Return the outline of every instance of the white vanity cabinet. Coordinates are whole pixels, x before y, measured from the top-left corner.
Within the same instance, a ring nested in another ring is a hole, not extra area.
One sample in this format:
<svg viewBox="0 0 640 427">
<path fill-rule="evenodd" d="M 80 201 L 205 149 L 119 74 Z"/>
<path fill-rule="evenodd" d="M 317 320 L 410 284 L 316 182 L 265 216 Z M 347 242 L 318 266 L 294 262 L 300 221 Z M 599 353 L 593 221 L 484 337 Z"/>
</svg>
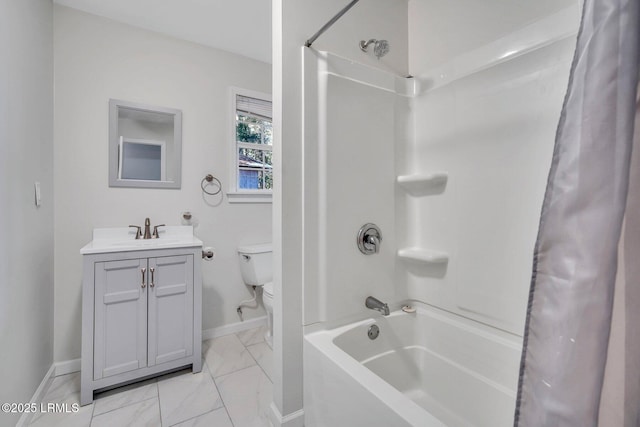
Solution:
<svg viewBox="0 0 640 427">
<path fill-rule="evenodd" d="M 156 242 L 135 241 L 132 247 L 121 251 L 119 245 L 103 247 L 96 241 L 94 231 L 94 241 L 82 249 L 84 263 L 83 286 L 81 393 L 81 405 L 92 403 L 94 390 L 123 384 L 178 368 L 191 365 L 194 373 L 201 371 L 201 296 L 202 290 L 200 269 L 202 242 L 194 238 L 172 242 L 168 238 L 162 243 L 162 237 Z"/>
</svg>

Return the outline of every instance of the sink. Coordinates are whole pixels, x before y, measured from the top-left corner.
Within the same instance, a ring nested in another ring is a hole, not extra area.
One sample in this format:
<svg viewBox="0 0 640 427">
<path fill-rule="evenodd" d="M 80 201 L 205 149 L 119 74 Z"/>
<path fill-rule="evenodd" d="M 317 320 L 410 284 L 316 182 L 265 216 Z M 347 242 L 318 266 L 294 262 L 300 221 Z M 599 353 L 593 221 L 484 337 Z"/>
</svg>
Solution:
<svg viewBox="0 0 640 427">
<path fill-rule="evenodd" d="M 160 237 L 152 239 L 135 239 L 135 232 L 130 228 L 98 228 L 93 230 L 93 240 L 81 249 L 80 254 L 85 254 L 142 250 L 147 250 L 159 248 L 169 248 L 192 247 L 202 246 L 202 241 L 193 236 L 193 226 L 167 226 L 159 231 Z"/>
</svg>

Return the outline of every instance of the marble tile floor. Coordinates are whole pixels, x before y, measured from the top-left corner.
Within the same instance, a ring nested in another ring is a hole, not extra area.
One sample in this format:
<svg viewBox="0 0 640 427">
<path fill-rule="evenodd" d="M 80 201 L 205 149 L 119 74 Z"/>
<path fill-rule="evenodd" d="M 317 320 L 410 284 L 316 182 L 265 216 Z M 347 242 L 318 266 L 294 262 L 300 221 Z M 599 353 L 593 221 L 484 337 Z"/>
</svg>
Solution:
<svg viewBox="0 0 640 427">
<path fill-rule="evenodd" d="M 272 351 L 263 340 L 266 326 L 203 341 L 203 368 L 201 373 L 192 374 L 190 368 L 141 382 L 96 394 L 92 405 L 81 407 L 77 413 L 49 413 L 35 414 L 28 425 L 35 427 L 112 427 L 140 426 L 161 427 L 269 427 L 268 412 L 272 397 L 272 380 L 273 358 Z M 80 372 L 54 378 L 44 395 L 43 403 L 66 403 L 70 408 L 73 403 L 79 403 Z"/>
</svg>

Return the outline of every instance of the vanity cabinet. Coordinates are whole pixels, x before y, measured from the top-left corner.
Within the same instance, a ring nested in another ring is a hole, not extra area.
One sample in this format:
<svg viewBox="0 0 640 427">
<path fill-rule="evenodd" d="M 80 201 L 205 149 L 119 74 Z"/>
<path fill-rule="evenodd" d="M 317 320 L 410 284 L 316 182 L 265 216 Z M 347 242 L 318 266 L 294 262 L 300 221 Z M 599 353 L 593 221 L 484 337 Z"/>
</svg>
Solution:
<svg viewBox="0 0 640 427">
<path fill-rule="evenodd" d="M 127 383 L 191 364 L 194 373 L 201 371 L 201 279 L 200 268 L 201 246 L 84 254 L 81 392 L 81 405 L 92 403 L 94 390 Z"/>
<path fill-rule="evenodd" d="M 94 355 L 93 376 L 95 380 L 134 370 L 188 357 L 193 354 L 193 257 L 189 255 L 95 262 Z"/>
</svg>

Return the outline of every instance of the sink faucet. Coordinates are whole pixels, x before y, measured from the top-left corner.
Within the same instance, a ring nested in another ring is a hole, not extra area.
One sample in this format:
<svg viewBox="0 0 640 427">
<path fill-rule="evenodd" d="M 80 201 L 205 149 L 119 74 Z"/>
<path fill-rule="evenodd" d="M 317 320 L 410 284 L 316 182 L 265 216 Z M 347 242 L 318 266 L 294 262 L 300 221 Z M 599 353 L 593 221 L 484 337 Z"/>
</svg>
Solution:
<svg viewBox="0 0 640 427">
<path fill-rule="evenodd" d="M 388 316 L 390 313 L 389 308 L 387 303 L 384 303 L 381 301 L 372 296 L 368 296 L 365 302 L 365 306 L 370 309 L 380 311 L 383 315 Z"/>
<path fill-rule="evenodd" d="M 140 226 L 132 225 L 128 226 L 137 229 L 135 239 L 146 239 L 159 238 L 158 227 L 165 227 L 165 224 L 161 224 L 154 226 L 153 233 L 151 232 L 150 227 L 151 227 L 149 218 L 145 218 L 145 223 L 144 236 Z"/>
<path fill-rule="evenodd" d="M 150 219 L 148 218 L 145 219 L 145 224 L 144 235 L 143 239 L 151 239 L 150 223 Z"/>
</svg>

